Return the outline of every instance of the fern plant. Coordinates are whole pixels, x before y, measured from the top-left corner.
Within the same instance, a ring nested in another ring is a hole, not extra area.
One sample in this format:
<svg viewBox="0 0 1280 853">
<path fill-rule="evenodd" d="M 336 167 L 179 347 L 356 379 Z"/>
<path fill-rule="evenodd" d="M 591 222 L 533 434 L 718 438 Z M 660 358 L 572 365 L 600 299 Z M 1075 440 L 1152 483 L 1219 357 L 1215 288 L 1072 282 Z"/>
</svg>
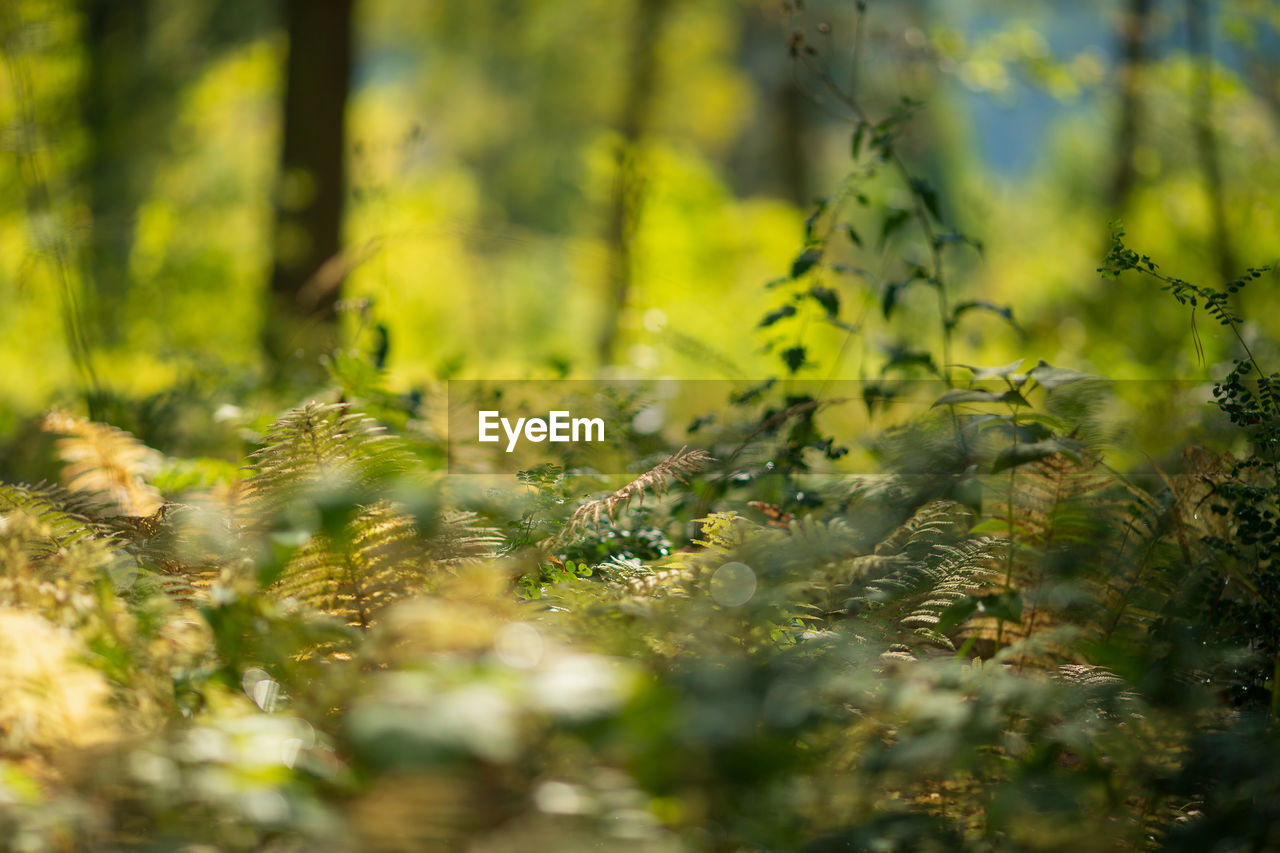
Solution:
<svg viewBox="0 0 1280 853">
<path fill-rule="evenodd" d="M 1129 271 L 1160 282 L 1162 289 L 1191 310 L 1193 341 L 1201 360 L 1205 351 L 1194 323 L 1197 310 L 1202 308 L 1221 326 L 1228 330 L 1244 354 L 1213 387 L 1214 403 L 1248 442 L 1248 452 L 1240 458 L 1228 457 L 1204 478 L 1210 487 L 1194 510 L 1208 509 L 1222 523 L 1202 526 L 1200 541 L 1219 557 L 1202 565 L 1198 602 L 1213 642 L 1247 648 L 1253 658 L 1247 665 L 1233 664 L 1220 668 L 1218 675 L 1239 704 L 1265 704 L 1272 719 L 1280 715 L 1280 372 L 1267 372 L 1255 356 L 1242 330 L 1242 319 L 1233 303 L 1236 295 L 1251 282 L 1260 279 L 1271 267 L 1254 267 L 1219 288 L 1197 285 L 1163 273 L 1152 259 L 1125 246 L 1122 226 L 1113 222 L 1112 246 L 1099 272 L 1111 279 Z"/>
<path fill-rule="evenodd" d="M 550 546 L 554 547 L 568 542 L 580 535 L 591 525 L 599 525 L 602 518 L 611 520 L 634 501 L 642 503 L 647 492 L 659 496 L 665 493 L 671 481 L 685 482 L 688 477 L 704 469 L 714 459 L 703 450 L 682 448 L 675 453 L 667 457 L 633 480 L 604 497 L 587 501 L 578 506 L 561 529 L 550 541 Z"/>
<path fill-rule="evenodd" d="M 118 428 L 54 411 L 44 419 L 43 427 L 46 431 L 63 435 L 56 443 L 64 465 L 62 476 L 68 488 L 74 491 L 100 495 L 102 500 L 112 503 L 118 516 L 150 516 L 158 510 L 163 502 L 161 495 L 148 481 L 148 477 L 156 471 L 161 455 Z"/>
<path fill-rule="evenodd" d="M 415 488 L 407 478 L 422 475 L 409 452 L 375 422 L 340 405 L 310 403 L 281 417 L 268 431 L 263 448 L 252 456 L 256 471 L 246 482 L 246 505 L 258 525 L 290 526 L 304 537 L 296 551 L 269 568 L 267 576 L 273 593 L 338 616 L 349 624 L 368 629 L 376 612 L 390 602 L 429 589 L 434 577 L 457 564 L 491 555 L 498 541 L 497 533 L 478 526 L 476 516 L 458 512 L 414 518 L 403 505 L 377 496 Z"/>
</svg>

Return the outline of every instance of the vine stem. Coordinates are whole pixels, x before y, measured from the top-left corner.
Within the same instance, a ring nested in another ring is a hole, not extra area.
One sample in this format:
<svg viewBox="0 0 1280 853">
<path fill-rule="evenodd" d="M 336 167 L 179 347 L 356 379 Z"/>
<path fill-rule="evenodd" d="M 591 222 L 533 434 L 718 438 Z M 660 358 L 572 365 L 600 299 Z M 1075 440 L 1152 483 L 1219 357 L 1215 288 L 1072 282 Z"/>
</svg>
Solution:
<svg viewBox="0 0 1280 853">
<path fill-rule="evenodd" d="M 892 147 L 887 146 L 883 149 L 885 160 L 891 164 L 909 191 L 912 202 L 912 213 L 927 241 L 931 264 L 930 281 L 937 291 L 941 336 L 942 356 L 941 375 L 948 388 L 953 387 L 951 375 L 951 336 L 952 330 L 949 295 L 944 273 L 941 248 L 936 232 L 918 186 L 917 180 L 901 157 Z M 806 57 L 805 64 L 826 89 L 850 110 L 858 124 L 867 127 L 873 126 L 861 104 L 854 97 L 839 86 L 826 68 L 818 66 Z"/>
<path fill-rule="evenodd" d="M 1008 593 L 1012 588 L 1015 560 L 1016 543 L 1015 538 L 1014 511 L 1014 502 L 1017 465 L 1010 465 L 1008 495 L 1006 507 L 1006 519 L 1008 543 L 1008 553 L 1006 561 L 1006 575 L 1004 581 L 1004 592 Z M 1012 440 L 1015 453 L 1018 443 L 1018 423 L 1017 418 L 1018 408 L 1015 402 L 1010 404 L 1011 414 Z M 999 618 L 997 622 L 997 633 L 996 642 L 998 647 L 1003 640 L 1004 618 Z M 1009 383 L 1011 390 L 1014 387 Z"/>
</svg>

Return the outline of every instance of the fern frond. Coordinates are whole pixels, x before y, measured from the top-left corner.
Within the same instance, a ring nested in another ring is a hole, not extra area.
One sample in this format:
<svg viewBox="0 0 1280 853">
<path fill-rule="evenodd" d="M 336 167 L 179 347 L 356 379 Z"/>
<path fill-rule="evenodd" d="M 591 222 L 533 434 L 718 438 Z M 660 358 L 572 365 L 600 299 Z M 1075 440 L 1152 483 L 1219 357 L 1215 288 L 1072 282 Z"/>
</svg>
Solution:
<svg viewBox="0 0 1280 853">
<path fill-rule="evenodd" d="M 428 537 L 420 534 L 411 518 L 386 501 L 380 501 L 361 511 L 337 540 L 319 534 L 290 561 L 271 591 L 280 598 L 291 598 L 344 619 L 350 625 L 367 628 L 374 623 L 377 612 L 392 602 L 430 590 L 434 582 L 457 566 L 491 557 L 500 538 L 496 532 L 477 525 L 475 516 L 464 512 L 446 516 Z"/>
<path fill-rule="evenodd" d="M 1003 569 L 1005 585 L 1021 592 L 1024 606 L 1022 624 L 987 625 L 982 635 L 1006 644 L 1045 635 L 1037 665 L 1077 659 L 1079 655 L 1051 638 L 1074 634 L 1106 642 L 1122 633 L 1139 643 L 1186 576 L 1179 566 L 1171 530 L 1186 542 L 1178 516 L 1179 499 L 1154 496 L 1120 479 L 1092 454 L 1076 460 L 1059 453 L 1018 469 L 1011 503 L 1007 490 L 991 512 L 997 522 L 1013 519 L 1013 548 Z"/>
<path fill-rule="evenodd" d="M 588 501 L 577 508 L 565 525 L 552 540 L 553 547 L 569 543 L 585 532 L 588 527 L 599 524 L 602 517 L 615 521 L 617 513 L 635 501 L 642 504 L 645 494 L 652 493 L 659 496 L 664 495 L 672 480 L 685 482 L 686 478 L 704 469 L 714 459 L 704 451 L 683 448 L 664 460 L 634 480 L 604 498 Z"/>
<path fill-rule="evenodd" d="M 645 574 L 632 577 L 627 580 L 624 585 L 625 592 L 630 596 L 641 597 L 657 597 L 674 592 L 676 585 L 692 580 L 692 574 L 686 570 L 676 568 L 651 571 Z"/>
<path fill-rule="evenodd" d="M 29 514 L 47 528 L 47 549 L 52 550 L 102 535 L 106 529 L 100 518 L 112 509 L 98 493 L 72 492 L 63 487 L 45 483 L 32 485 L 0 484 L 0 517 L 16 512 Z"/>
<path fill-rule="evenodd" d="M 250 456 L 255 472 L 245 483 L 246 503 L 254 513 L 270 512 L 286 504 L 308 489 L 316 487 L 326 479 L 371 491 L 373 486 L 409 469 L 414 461 L 402 444 L 373 419 L 352 411 L 343 404 L 322 404 L 312 401 L 285 414 L 268 428 L 263 447 Z"/>
<path fill-rule="evenodd" d="M 1121 678 L 1105 667 L 1091 665 L 1073 664 L 1064 664 L 1057 667 L 1056 674 L 1058 679 L 1067 683 L 1084 686 L 1119 686 L 1125 683 Z"/>
<path fill-rule="evenodd" d="M 96 581 L 131 558 L 112 550 L 110 539 L 88 536 L 59 540 L 49 522 L 25 510 L 11 510 L 0 515 L 0 606 L 12 606 L 34 611 L 61 626 L 69 627 L 82 624 L 97 605 L 94 589 Z"/>
<path fill-rule="evenodd" d="M 713 513 L 706 517 L 697 520 L 700 527 L 701 538 L 694 540 L 694 544 L 701 546 L 709 551 L 721 554 L 729 554 L 741 545 L 750 531 L 758 528 L 754 523 L 734 512 L 725 512 Z"/>
<path fill-rule="evenodd" d="M 1097 633 L 1105 640 L 1127 634 L 1139 643 L 1152 625 L 1161 619 L 1170 601 L 1177 600 L 1198 568 L 1212 558 L 1204 544 L 1206 538 L 1230 536 L 1227 519 L 1207 508 L 1216 486 L 1226 478 L 1235 460 L 1230 454 L 1214 455 L 1194 446 L 1184 451 L 1184 471 L 1171 476 L 1158 472 L 1166 488 L 1157 495 L 1127 484 L 1129 501 L 1126 522 L 1119 534 L 1113 570 L 1098 582 L 1095 593 L 1105 614 Z"/>
<path fill-rule="evenodd" d="M 97 745 L 111 739 L 116 731 L 116 721 L 109 706 L 110 690 L 105 677 L 81 662 L 85 652 L 71 631 L 54 625 L 34 612 L 0 607 L 0 743 L 6 751 L 24 751 L 34 747 L 51 749 Z"/>
<path fill-rule="evenodd" d="M 1124 504 L 1116 496 L 1104 493 L 1117 482 L 1110 471 L 1101 465 L 1099 458 L 1087 456 L 1078 461 L 1058 453 L 1024 466 L 1018 470 L 1012 508 L 1022 540 L 1061 547 L 1089 540 L 1096 536 L 1099 518 L 1121 508 Z M 993 512 L 994 518 L 1006 518 L 1009 511 L 1007 492 L 1003 501 Z"/>
<path fill-rule="evenodd" d="M 1000 564 L 1007 553 L 1008 543 L 1003 540 L 986 537 L 968 541 L 956 546 L 937 546 L 942 560 L 915 564 L 912 579 L 913 583 L 929 582 L 928 589 L 917 597 L 911 612 L 900 620 L 899 624 L 938 646 L 950 650 L 955 648 L 951 640 L 936 629 L 944 611 L 967 596 L 996 590 L 1001 579 Z"/>
<path fill-rule="evenodd" d="M 431 531 L 425 543 L 426 554 L 433 563 L 446 566 L 456 566 L 488 560 L 495 556 L 505 541 L 500 532 L 494 528 L 481 524 L 480 518 L 474 512 L 453 510 L 444 513 Z"/>
<path fill-rule="evenodd" d="M 62 435 L 56 444 L 63 466 L 63 479 L 70 490 L 92 494 L 100 494 L 115 505 L 117 515 L 132 516 L 149 516 L 164 503 L 159 491 L 147 482 L 147 477 L 156 470 L 162 458 L 159 452 L 143 444 L 128 432 L 109 425 L 55 411 L 45 417 L 42 426 L 45 431 Z"/>
<path fill-rule="evenodd" d="M 955 541 L 966 533 L 972 525 L 973 513 L 962 504 L 949 500 L 938 500 L 924 505 L 874 548 L 875 554 L 885 556 L 903 554 L 917 560 L 938 544 Z"/>
</svg>

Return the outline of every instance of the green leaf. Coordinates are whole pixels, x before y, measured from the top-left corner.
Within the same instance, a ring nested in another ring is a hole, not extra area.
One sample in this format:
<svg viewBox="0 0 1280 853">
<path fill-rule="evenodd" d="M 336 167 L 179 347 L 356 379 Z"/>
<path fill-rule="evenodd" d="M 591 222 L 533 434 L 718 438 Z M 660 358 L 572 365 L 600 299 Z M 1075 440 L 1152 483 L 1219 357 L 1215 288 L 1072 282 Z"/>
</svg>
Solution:
<svg viewBox="0 0 1280 853">
<path fill-rule="evenodd" d="M 856 230 L 851 224 L 845 223 L 844 228 L 846 234 L 852 244 L 858 247 L 862 247 L 863 243 L 862 239 Z"/>
<path fill-rule="evenodd" d="M 905 282 L 892 282 L 887 285 L 882 300 L 882 312 L 885 319 L 889 319 L 898 302 L 898 293 L 911 282 L 907 281 Z"/>
<path fill-rule="evenodd" d="M 1029 402 L 1016 390 L 1008 390 L 998 394 L 994 392 L 981 389 L 954 389 L 945 393 L 934 402 L 931 406 L 952 405 L 959 403 L 1001 403 L 1019 406 L 1030 406 Z"/>
<path fill-rule="evenodd" d="M 997 420 L 984 422 L 976 426 L 977 431 L 983 433 L 995 432 L 1006 438 L 1011 439 L 1016 435 L 1017 441 L 1028 444 L 1044 440 L 1054 436 L 1054 431 L 1043 424 L 1032 419 L 1032 412 L 1022 412 L 1018 416 L 1008 415 L 1000 415 Z"/>
<path fill-rule="evenodd" d="M 814 211 L 806 218 L 804 225 L 805 243 L 811 242 L 813 230 L 817 222 L 828 207 L 828 200 L 824 198 L 817 200 Z"/>
<path fill-rule="evenodd" d="M 966 621 L 977 611 L 978 601 L 974 596 L 966 595 L 944 609 L 940 615 L 939 620 L 935 628 L 939 633 L 947 634 Z"/>
<path fill-rule="evenodd" d="M 1021 623 L 1023 605 L 1020 594 L 1014 590 L 1000 593 L 980 596 L 978 610 L 985 615 L 1015 623 Z"/>
<path fill-rule="evenodd" d="M 851 154 L 853 159 L 858 159 L 861 151 L 867 128 L 866 122 L 860 122 L 852 135 L 851 142 Z"/>
<path fill-rule="evenodd" d="M 832 289 L 820 286 L 813 286 L 807 293 L 823 307 L 826 312 L 828 317 L 836 317 L 839 312 L 840 302 L 838 294 Z"/>
<path fill-rule="evenodd" d="M 788 304 L 774 310 L 766 314 L 759 323 L 758 328 L 763 328 L 768 327 L 785 318 L 790 317 L 796 314 L 796 309 L 794 305 Z"/>
<path fill-rule="evenodd" d="M 941 218 L 939 211 L 938 199 L 936 191 L 926 180 L 914 177 L 911 181 L 912 190 L 916 193 L 925 207 L 935 220 L 940 220 Z"/>
<path fill-rule="evenodd" d="M 812 247 L 803 251 L 793 262 L 790 275 L 792 279 L 799 278 L 820 262 L 823 255 L 823 251 L 821 247 Z"/>
<path fill-rule="evenodd" d="M 883 248 L 888 239 L 906 223 L 910 216 L 909 210 L 895 210 L 883 219 L 879 241 L 879 247 Z"/>
<path fill-rule="evenodd" d="M 802 366 L 806 363 L 807 355 L 806 349 L 802 346 L 796 346 L 783 351 L 780 355 L 784 363 L 790 372 L 794 373 Z"/>
<path fill-rule="evenodd" d="M 974 379 L 978 380 L 996 378 L 1004 378 L 1014 374 L 1023 363 L 1024 359 L 1020 359 L 1007 365 L 996 367 L 983 367 L 960 364 L 958 366 L 963 367 L 971 372 Z"/>
<path fill-rule="evenodd" d="M 1070 369 L 1054 367 L 1041 359 L 1036 366 L 1029 371 L 1029 375 L 1039 384 L 1048 390 L 1052 390 L 1061 385 L 1087 379 L 1099 379 L 1099 377 Z"/>
<path fill-rule="evenodd" d="M 941 633 L 950 632 L 975 615 L 983 615 L 1014 623 L 1021 623 L 1023 604 L 1019 593 L 1011 590 L 999 593 L 994 593 L 978 596 L 968 594 L 943 610 L 936 628 Z"/>
<path fill-rule="evenodd" d="M 956 244 L 961 245 L 968 245 L 975 249 L 980 255 L 984 253 L 984 245 L 982 241 L 978 239 L 970 237 L 956 231 L 949 231 L 936 234 L 933 241 L 938 248 L 948 245 Z"/>
<path fill-rule="evenodd" d="M 1036 442 L 1015 444 L 998 454 L 993 464 L 992 473 L 997 473 L 1004 470 L 1049 457 L 1055 454 L 1062 453 L 1074 461 L 1079 462 L 1081 458 L 1080 453 L 1084 443 L 1071 439 L 1054 437 Z"/>
<path fill-rule="evenodd" d="M 950 326 L 954 327 L 962 314 L 975 310 L 991 312 L 1003 318 L 1015 329 L 1019 328 L 1014 318 L 1012 308 L 1008 306 L 999 305 L 983 300 L 972 300 L 959 303 L 954 307 L 949 323 Z"/>
<path fill-rule="evenodd" d="M 890 352 L 890 358 L 880 371 L 883 377 L 888 371 L 913 366 L 923 367 L 935 374 L 939 373 L 930 354 L 926 352 L 901 349 L 895 349 Z"/>
<path fill-rule="evenodd" d="M 959 403 L 974 402 L 992 403 L 1000 401 L 1000 395 L 981 389 L 953 389 L 945 393 L 934 402 L 931 406 L 950 405 Z"/>
<path fill-rule="evenodd" d="M 1016 406 L 1030 407 L 1030 403 L 1021 395 L 1019 391 L 1012 389 L 1004 392 L 1000 396 L 1000 402 L 1003 403 Z"/>
<path fill-rule="evenodd" d="M 897 398 L 900 392 L 897 387 L 891 386 L 887 387 L 874 384 L 869 384 L 864 386 L 862 394 L 863 401 L 867 409 L 868 414 L 872 413 L 877 405 L 883 406 Z"/>
</svg>

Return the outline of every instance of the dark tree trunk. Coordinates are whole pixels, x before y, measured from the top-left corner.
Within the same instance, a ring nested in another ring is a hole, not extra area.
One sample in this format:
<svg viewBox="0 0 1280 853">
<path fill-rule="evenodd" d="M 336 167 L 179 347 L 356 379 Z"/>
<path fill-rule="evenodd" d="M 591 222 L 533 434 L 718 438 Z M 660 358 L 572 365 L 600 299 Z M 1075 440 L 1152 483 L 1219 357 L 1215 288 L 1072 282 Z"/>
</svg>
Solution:
<svg viewBox="0 0 1280 853">
<path fill-rule="evenodd" d="M 91 218 L 85 249 L 85 260 L 90 280 L 87 295 L 92 330 L 102 343 L 118 343 L 123 331 L 124 309 L 129 290 L 128 258 L 132 247 L 137 210 L 150 179 L 145 172 L 156 156 L 154 140 L 165 136 L 145 127 L 148 121 L 164 121 L 149 108 L 170 91 L 166 85 L 150 83 L 144 61 L 148 20 L 148 0 L 86 0 L 83 6 L 87 63 L 81 95 L 84 120 L 88 133 L 89 147 L 83 171 Z"/>
<path fill-rule="evenodd" d="M 632 243 L 643 196 L 643 175 L 638 162 L 639 147 L 649 123 L 657 72 L 657 43 L 670 0 L 636 0 L 634 39 L 631 46 L 628 87 L 618 123 L 621 139 L 613 195 L 608 218 L 606 239 L 610 249 L 609 286 L 597 349 L 600 365 L 609 365 L 615 358 L 622 316 L 630 297 L 633 272 Z"/>
<path fill-rule="evenodd" d="M 317 356 L 335 346 L 337 338 L 336 306 L 341 290 L 344 268 L 340 252 L 345 190 L 345 111 L 352 65 L 352 0 L 285 0 L 284 11 L 289 45 L 285 85 L 281 169 L 276 201 L 275 256 L 263 341 L 265 354 L 277 377 L 288 371 L 313 372 Z"/>
<path fill-rule="evenodd" d="M 1211 22 L 1204 0 L 1187 0 L 1187 21 L 1188 47 L 1196 65 L 1194 86 L 1191 99 L 1191 125 L 1201 172 L 1210 209 L 1213 253 L 1220 280 L 1224 282 L 1236 277 L 1238 271 L 1228 228 L 1223 177 L 1221 172 L 1217 140 L 1213 126 L 1212 76 L 1213 64 L 1210 35 Z"/>
<path fill-rule="evenodd" d="M 1146 38 L 1153 0 L 1131 0 L 1121 22 L 1120 44 L 1121 62 L 1119 72 L 1120 98 L 1116 141 L 1114 170 L 1108 191 L 1108 204 L 1113 216 L 1118 217 L 1123 211 L 1135 182 L 1134 157 L 1142 115 L 1141 78 L 1146 59 Z"/>
</svg>

